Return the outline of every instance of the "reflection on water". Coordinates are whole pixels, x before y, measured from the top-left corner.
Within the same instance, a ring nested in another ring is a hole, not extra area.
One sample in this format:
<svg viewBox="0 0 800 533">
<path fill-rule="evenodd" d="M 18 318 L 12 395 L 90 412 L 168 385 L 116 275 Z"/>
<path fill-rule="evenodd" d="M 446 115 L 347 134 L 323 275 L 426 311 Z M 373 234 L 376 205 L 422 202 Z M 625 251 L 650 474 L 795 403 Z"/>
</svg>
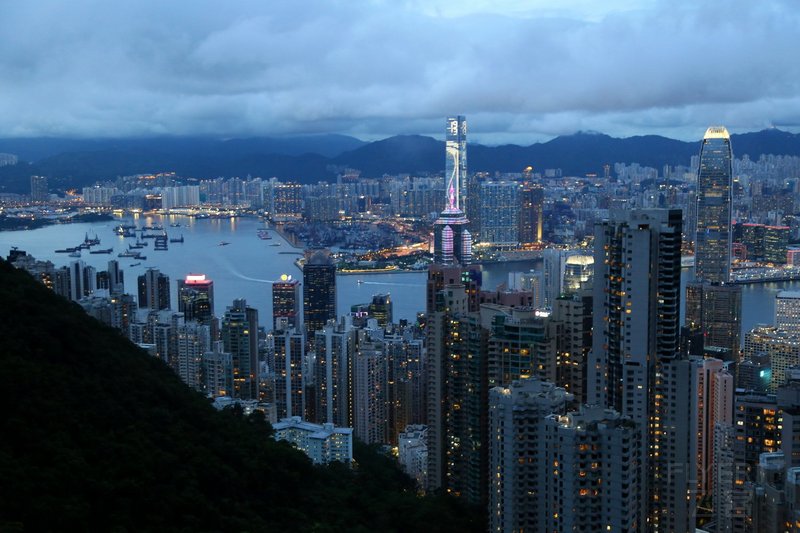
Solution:
<svg viewBox="0 0 800 533">
<path fill-rule="evenodd" d="M 139 226 L 161 225 L 172 236 L 184 235 L 184 243 L 170 243 L 168 252 L 154 251 L 152 242 L 143 250 L 146 260 L 116 257 L 133 241 L 114 234 L 113 229 L 120 221 L 56 225 L 28 231 L 0 232 L 0 253 L 6 255 L 12 246 L 17 246 L 41 260 L 50 260 L 57 266 L 67 265 L 72 259 L 63 254 L 56 254 L 53 250 L 82 243 L 85 234 L 96 235 L 101 239 L 100 248 L 114 247 L 112 255 L 84 253 L 80 260 L 100 270 L 105 270 L 109 259 L 117 259 L 125 272 L 125 285 L 127 292 L 136 294 L 136 278 L 148 267 L 156 267 L 171 277 L 172 305 L 176 307 L 176 280 L 190 273 L 204 273 L 215 281 L 215 314 L 221 315 L 234 298 L 244 298 L 261 313 L 260 322 L 268 325 L 272 314 L 270 284 L 285 273 L 301 279 L 301 273 L 294 263 L 298 251 L 273 231 L 271 240 L 260 240 L 255 232 L 265 225 L 255 218 L 197 219 L 180 216 L 137 216 L 133 218 Z M 337 305 L 339 315 L 349 312 L 351 305 L 369 302 L 375 293 L 388 293 L 392 296 L 395 319 L 415 320 L 417 312 L 424 311 L 426 274 L 422 272 L 337 276 Z M 781 290 L 800 290 L 800 281 L 743 285 L 743 331 L 747 331 L 759 323 L 772 323 L 774 316 L 774 297 Z M 498 263 L 485 267 L 483 277 L 484 287 L 492 289 L 506 281 L 510 272 L 541 268 L 541 262 L 530 261 Z M 682 276 L 682 287 L 692 276 L 691 270 L 685 269 Z M 681 304 L 681 321 L 685 311 Z M 224 246 L 218 245 L 223 241 L 231 244 Z M 279 241 L 282 246 L 269 246 Z"/>
</svg>

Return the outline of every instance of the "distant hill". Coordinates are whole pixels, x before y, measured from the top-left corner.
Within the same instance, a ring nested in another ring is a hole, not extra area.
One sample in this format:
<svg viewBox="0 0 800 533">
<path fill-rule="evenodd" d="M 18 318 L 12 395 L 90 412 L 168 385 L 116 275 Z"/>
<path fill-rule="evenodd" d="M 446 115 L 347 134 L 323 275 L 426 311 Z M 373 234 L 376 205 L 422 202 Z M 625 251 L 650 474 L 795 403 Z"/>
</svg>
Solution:
<svg viewBox="0 0 800 533">
<path fill-rule="evenodd" d="M 334 178 L 337 170 L 346 167 L 360 169 L 363 176 L 378 177 L 384 174 L 442 172 L 444 165 L 444 143 L 429 137 L 414 135 L 396 136 L 369 143 L 342 135 L 321 135 L 285 138 L 218 139 L 179 137 L 143 139 L 90 140 L 48 139 L 0 139 L 0 151 L 18 154 L 23 161 L 15 166 L 0 167 L 0 192 L 28 193 L 30 174 L 48 175 L 53 189 L 77 188 L 121 175 L 175 170 L 182 177 L 209 178 L 221 176 L 245 176 L 275 177 L 310 183 Z M 505 145 L 492 147 L 474 144 L 468 146 L 468 164 L 470 171 L 503 172 L 518 172 L 530 165 L 536 169 L 559 168 L 567 175 L 601 174 L 603 165 L 624 162 L 659 168 L 665 164 L 687 165 L 692 155 L 699 154 L 699 142 L 685 142 L 654 135 L 618 138 L 599 133 L 580 132 L 527 146 Z M 746 154 L 755 159 L 761 154 L 800 155 L 800 135 L 774 129 L 731 136 L 734 153 L 737 157 Z"/>
<path fill-rule="evenodd" d="M 271 428 L 258 416 L 245 417 L 235 411 L 217 412 L 202 396 L 186 387 L 166 365 L 134 346 L 117 332 L 90 318 L 80 309 L 0 259 L 0 334 L 4 343 L 0 355 L 0 387 L 8 404 L 0 422 L 0 531 L 412 531 L 421 527 L 428 531 L 483 531 L 480 513 L 448 497 L 418 497 L 411 481 L 388 459 L 361 445 L 356 448 L 358 466 L 353 471 L 342 465 L 315 467 L 302 453 L 270 437 Z"/>
</svg>

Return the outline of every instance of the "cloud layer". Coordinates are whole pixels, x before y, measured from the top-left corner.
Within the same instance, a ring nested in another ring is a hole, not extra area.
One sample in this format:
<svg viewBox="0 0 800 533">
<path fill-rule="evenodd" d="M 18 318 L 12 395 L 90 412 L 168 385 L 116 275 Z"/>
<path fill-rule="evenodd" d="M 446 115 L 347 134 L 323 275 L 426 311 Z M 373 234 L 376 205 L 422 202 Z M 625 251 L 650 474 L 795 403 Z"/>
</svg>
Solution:
<svg viewBox="0 0 800 533">
<path fill-rule="evenodd" d="M 544 1 L 509 2 L 500 10 L 488 2 L 363 1 L 220 2 L 178 0 L 125 2 L 7 2 L 0 23 L 0 136 L 111 136 L 181 134 L 232 136 L 339 132 L 372 139 L 405 132 L 442 135 L 445 114 L 468 114 L 473 138 L 487 143 L 528 142 L 585 129 L 624 135 L 656 133 L 690 139 L 700 137 L 708 124 L 722 123 L 734 132 L 776 125 L 792 129 L 800 126 L 800 66 L 796 36 L 800 15 L 794 1 L 607 2 L 565 1 L 554 11 Z"/>
</svg>

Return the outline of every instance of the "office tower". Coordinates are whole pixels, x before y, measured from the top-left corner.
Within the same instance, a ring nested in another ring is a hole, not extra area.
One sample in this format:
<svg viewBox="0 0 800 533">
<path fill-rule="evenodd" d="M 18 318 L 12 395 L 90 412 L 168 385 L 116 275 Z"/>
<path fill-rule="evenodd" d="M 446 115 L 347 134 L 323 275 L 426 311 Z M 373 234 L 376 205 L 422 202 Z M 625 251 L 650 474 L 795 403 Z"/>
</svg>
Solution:
<svg viewBox="0 0 800 533">
<path fill-rule="evenodd" d="M 746 356 L 737 367 L 737 388 L 764 393 L 769 392 L 772 379 L 771 362 L 768 354 L 762 352 Z"/>
<path fill-rule="evenodd" d="M 258 327 L 257 310 L 247 306 L 246 299 L 235 299 L 223 316 L 221 327 L 221 338 L 225 352 L 231 353 L 233 367 L 234 387 L 232 396 L 243 399 L 257 399 L 258 369 Z"/>
<path fill-rule="evenodd" d="M 548 444 L 544 437 L 544 419 L 551 414 L 564 414 L 572 396 L 551 383 L 531 378 L 514 381 L 507 386 L 492 388 L 489 393 L 489 482 L 489 530 L 497 532 L 516 531 L 540 531 L 539 523 L 546 508 L 543 498 L 542 486 L 545 478 L 550 475 L 549 465 L 544 463 L 544 449 Z"/>
<path fill-rule="evenodd" d="M 122 295 L 124 292 L 124 273 L 120 266 L 118 261 L 114 260 L 110 260 L 108 263 L 107 269 L 109 281 L 109 292 L 112 296 L 117 295 Z"/>
<path fill-rule="evenodd" d="M 182 280 L 177 280 L 178 304 L 178 310 L 183 313 L 187 321 L 195 320 L 208 325 L 214 317 L 214 288 L 213 281 L 209 279 L 203 274 L 189 274 Z"/>
<path fill-rule="evenodd" d="M 787 260 L 787 251 L 791 228 L 787 226 L 766 226 L 764 233 L 764 242 L 763 246 L 764 254 L 764 261 L 779 264 L 785 264 Z"/>
<path fill-rule="evenodd" d="M 336 318 L 336 267 L 331 257 L 329 250 L 311 250 L 306 253 L 306 260 L 303 266 L 303 292 L 304 314 L 304 325 L 309 339 L 313 338 L 314 332 L 320 330 L 330 320 Z"/>
<path fill-rule="evenodd" d="M 170 300 L 169 277 L 163 274 L 162 275 L 158 269 L 150 268 L 143 275 L 138 276 L 138 287 L 139 307 L 154 310 L 163 310 L 170 309 Z"/>
<path fill-rule="evenodd" d="M 297 330 L 289 328 L 274 331 L 275 356 L 274 354 L 275 393 L 276 407 L 278 419 L 296 416 L 306 418 L 306 404 L 305 391 L 307 383 L 305 372 L 306 357 L 305 350 L 305 342 L 303 334 Z"/>
<path fill-rule="evenodd" d="M 547 474 L 539 485 L 539 527 L 531 531 L 645 531 L 642 510 L 646 495 L 643 473 L 639 459 L 643 454 L 642 434 L 635 423 L 612 410 L 599 407 L 586 407 L 579 411 L 562 416 L 554 414 L 547 417 L 541 432 L 545 442 L 537 459 Z"/>
<path fill-rule="evenodd" d="M 695 348 L 695 355 L 701 355 L 711 350 L 722 349 L 719 354 L 722 359 L 739 362 L 740 348 L 742 291 L 741 286 L 725 283 L 691 282 L 686 284 L 685 324 L 690 331 L 700 333 L 703 345 Z"/>
<path fill-rule="evenodd" d="M 369 316 L 376 319 L 380 327 L 384 328 L 392 323 L 392 303 L 390 294 L 386 293 L 386 294 L 374 294 L 368 308 Z"/>
<path fill-rule="evenodd" d="M 214 397 L 221 396 L 231 396 L 234 390 L 233 379 L 233 358 L 231 353 L 225 351 L 223 341 L 217 341 L 212 344 L 212 349 L 203 354 L 202 377 L 204 392 L 209 395 Z"/>
<path fill-rule="evenodd" d="M 49 198 L 48 178 L 44 176 L 34 176 L 36 175 L 30 177 L 31 201 L 34 202 L 46 202 Z"/>
<path fill-rule="evenodd" d="M 273 328 L 277 328 L 278 319 L 285 318 L 289 327 L 294 328 L 300 328 L 299 321 L 301 317 L 300 310 L 301 297 L 299 280 L 293 279 L 291 275 L 283 274 L 278 281 L 272 283 Z"/>
<path fill-rule="evenodd" d="M 683 531 L 693 519 L 694 499 L 687 496 L 689 477 L 694 478 L 694 457 L 686 427 L 692 410 L 689 368 L 673 363 L 679 355 L 679 332 L 678 328 L 681 232 L 682 216 L 680 210 L 652 209 L 636 209 L 627 211 L 612 211 L 609 220 L 596 224 L 594 263 L 596 267 L 593 284 L 593 344 L 588 367 L 587 400 L 590 404 L 609 407 L 637 423 L 644 444 L 641 459 L 646 491 L 646 508 L 642 513 L 655 531 Z M 682 475 L 670 476 L 669 454 L 651 455 L 649 451 L 669 447 L 677 458 L 685 458 Z"/>
<path fill-rule="evenodd" d="M 794 366 L 800 365 L 800 335 L 790 333 L 771 326 L 757 326 L 745 334 L 744 349 L 745 358 L 748 359 L 760 354 L 766 354 L 770 362 L 771 378 L 768 390 L 773 393 L 785 382 L 788 370 Z"/>
<path fill-rule="evenodd" d="M 189 386 L 201 392 L 204 388 L 202 367 L 203 363 L 203 355 L 210 350 L 211 340 L 211 333 L 210 326 L 197 323 L 199 322 L 190 321 L 178 326 L 176 331 L 177 341 L 177 365 L 175 369 L 180 378 Z"/>
<path fill-rule="evenodd" d="M 731 251 L 732 242 L 731 217 L 732 154 L 729 135 L 725 127 L 712 127 L 707 130 L 701 145 L 697 183 L 695 253 L 695 282 L 687 285 L 685 324 L 691 332 L 699 333 L 702 340 L 702 347 L 696 346 L 693 351 L 702 353 L 722 349 L 727 355 L 722 352 L 715 352 L 729 360 L 739 362 L 739 344 L 741 325 L 741 286 L 727 285 L 730 281 Z"/>
<path fill-rule="evenodd" d="M 448 117 L 447 122 L 445 148 L 446 152 L 445 169 L 445 188 L 448 199 L 453 198 L 455 208 L 459 209 L 464 213 L 468 213 L 467 202 L 468 191 L 467 168 L 467 144 L 466 140 L 467 130 L 467 123 L 465 117 L 460 116 Z"/>
<path fill-rule="evenodd" d="M 710 282 L 725 283 L 730 282 L 731 215 L 732 151 L 728 131 L 723 127 L 710 127 L 706 132 L 701 147 L 697 186 L 697 231 L 695 241 L 695 265 L 696 279 Z"/>
<path fill-rule="evenodd" d="M 358 348 L 355 354 L 353 365 L 353 375 L 354 433 L 359 439 L 368 444 L 387 444 L 387 434 L 386 359 L 379 346 L 370 342 L 364 342 Z"/>
<path fill-rule="evenodd" d="M 800 334 L 800 292 L 794 291 L 781 291 L 776 295 L 775 304 L 775 324 L 778 329 L 794 334 Z"/>
<path fill-rule="evenodd" d="M 589 255 L 572 255 L 565 260 L 564 269 L 564 276 L 562 284 L 562 293 L 575 293 L 585 286 L 590 286 L 594 270 L 594 257 Z"/>
<path fill-rule="evenodd" d="M 339 321 L 331 320 L 322 329 L 315 331 L 315 368 L 314 373 L 316 389 L 315 393 L 317 422 L 325 422 L 344 427 L 354 427 L 352 406 L 353 398 L 352 365 L 355 352 L 355 331 L 348 317 L 342 317 Z"/>
<path fill-rule="evenodd" d="M 448 118 L 447 125 L 445 187 L 445 207 L 434 224 L 434 264 L 455 264 L 468 265 L 472 258 L 472 236 L 468 228 L 469 220 L 465 214 L 463 208 L 466 171 L 466 122 L 463 116 Z"/>
<path fill-rule="evenodd" d="M 532 185 L 528 183 L 524 183 L 521 187 L 518 194 L 519 201 L 518 236 L 519 242 L 524 245 L 538 243 L 542 243 L 543 219 L 543 209 L 544 189 L 537 185 Z"/>
<path fill-rule="evenodd" d="M 497 246 L 504 246 L 509 247 L 519 245 L 519 183 L 511 181 L 488 181 L 481 184 L 480 205 L 480 216 L 481 220 L 480 235 L 480 241 Z"/>
</svg>

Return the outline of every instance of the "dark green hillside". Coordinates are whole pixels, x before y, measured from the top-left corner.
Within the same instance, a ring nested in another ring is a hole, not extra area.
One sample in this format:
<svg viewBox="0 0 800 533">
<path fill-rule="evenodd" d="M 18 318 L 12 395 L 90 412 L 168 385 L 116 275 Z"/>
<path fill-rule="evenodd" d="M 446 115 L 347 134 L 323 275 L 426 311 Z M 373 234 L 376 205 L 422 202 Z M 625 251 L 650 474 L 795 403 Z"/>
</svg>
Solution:
<svg viewBox="0 0 800 533">
<path fill-rule="evenodd" d="M 230 412 L 217 412 L 199 395 L 184 386 L 165 365 L 143 353 L 113 330 L 100 325 L 74 305 L 46 290 L 27 275 L 0 261 L 0 386 L 5 402 L 0 425 L 0 530 L 39 531 L 138 531 L 142 530 L 199 531 L 341 531 L 482 530 L 473 511 L 445 498 L 417 498 L 409 479 L 398 472 L 388 460 L 367 449 L 359 449 L 359 468 L 353 472 L 342 467 L 314 468 L 303 454 L 270 439 L 268 424 Z"/>
</svg>

